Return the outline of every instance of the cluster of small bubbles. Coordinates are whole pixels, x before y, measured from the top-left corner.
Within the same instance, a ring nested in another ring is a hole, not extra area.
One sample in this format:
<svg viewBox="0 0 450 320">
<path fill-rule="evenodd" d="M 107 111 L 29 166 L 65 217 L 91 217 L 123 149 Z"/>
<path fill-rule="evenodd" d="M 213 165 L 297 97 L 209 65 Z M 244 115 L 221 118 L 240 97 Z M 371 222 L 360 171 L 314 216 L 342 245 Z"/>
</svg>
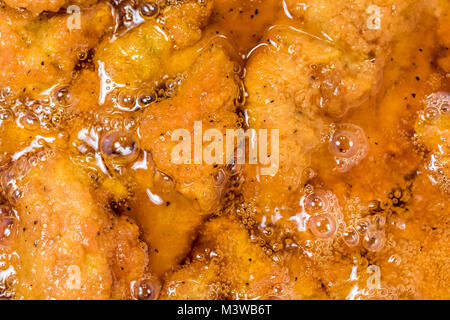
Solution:
<svg viewBox="0 0 450 320">
<path fill-rule="evenodd" d="M 195 248 L 193 253 L 192 254 L 192 260 L 198 262 L 203 262 L 219 264 L 223 259 L 223 253 L 221 250 L 215 249 L 214 250 L 208 247 L 204 248 Z"/>
<path fill-rule="evenodd" d="M 133 281 L 131 284 L 131 292 L 133 299 L 138 300 L 155 300 L 159 297 L 160 291 L 162 286 L 160 281 L 157 279 L 152 277 L 148 277 L 137 281 Z"/>
<path fill-rule="evenodd" d="M 132 133 L 119 130 L 121 131 L 116 131 L 108 132 L 102 136 L 100 143 L 100 150 L 102 155 L 106 160 L 118 165 L 128 165 L 139 157 L 140 149 L 138 138 Z"/>
<path fill-rule="evenodd" d="M 134 111 L 145 108 L 156 102 L 158 102 L 164 99 L 172 97 L 175 94 L 176 90 L 182 82 L 187 76 L 182 73 L 171 79 L 166 78 L 162 83 L 156 83 L 154 88 L 146 87 L 135 89 L 128 88 L 120 90 L 113 98 L 113 102 L 116 108 L 123 111 Z"/>
<path fill-rule="evenodd" d="M 13 112 L 5 107 L 1 106 L 0 109 L 0 121 L 3 121 L 8 120 L 13 118 Z"/>
<path fill-rule="evenodd" d="M 0 272 L 0 300 L 5 299 L 11 299 L 13 298 L 15 293 L 14 289 L 14 285 L 16 282 L 14 269 L 9 269 L 11 270 L 6 270 L 2 272 Z"/>
<path fill-rule="evenodd" d="M 426 103 L 426 107 L 423 114 L 421 116 L 422 120 L 429 121 L 433 122 L 440 118 L 443 115 L 450 115 L 450 93 L 444 92 L 437 92 L 428 96 L 425 102 Z"/>
<path fill-rule="evenodd" d="M 37 141 L 43 148 L 35 152 L 27 154 L 29 156 L 23 156 L 19 158 L 13 162 L 6 168 L 2 171 L 1 176 L 1 186 L 6 196 L 10 202 L 16 202 L 22 195 L 17 184 L 25 175 L 27 175 L 32 168 L 45 161 L 54 155 L 53 151 L 47 148 L 45 141 L 41 139 Z"/>
<path fill-rule="evenodd" d="M 384 229 L 386 221 L 385 217 L 380 215 L 375 215 L 370 219 L 366 217 L 362 218 L 357 221 L 355 230 L 356 230 L 358 235 L 358 239 L 361 237 L 362 246 L 369 251 L 374 252 L 380 251 L 385 245 L 386 240 L 385 233 Z"/>
<path fill-rule="evenodd" d="M 124 32 L 137 26 L 143 23 L 148 19 L 151 18 L 155 8 L 150 5 L 145 5 L 145 3 L 138 5 L 135 0 L 130 0 L 126 1 L 120 1 L 119 6 L 117 11 L 118 15 L 119 23 L 118 27 L 115 29 L 119 29 L 120 27 L 125 28 Z"/>
<path fill-rule="evenodd" d="M 187 79 L 187 74 L 183 73 L 179 73 L 173 78 L 166 78 L 165 80 L 159 87 L 158 93 L 159 99 L 172 97 L 175 93 L 177 88 L 181 85 L 184 80 Z"/>
<path fill-rule="evenodd" d="M 15 166 L 12 166 L 2 173 L 1 182 L 2 189 L 5 194 L 6 198 L 12 203 L 16 203 L 20 197 L 21 199 L 22 194 L 16 182 L 21 179 L 22 176 L 19 170 L 17 170 Z"/>
<path fill-rule="evenodd" d="M 176 88 L 179 84 L 179 82 L 175 80 L 167 80 L 165 84 L 165 96 L 168 97 L 173 96 Z"/>
<path fill-rule="evenodd" d="M 331 238 L 335 234 L 337 229 L 336 226 L 336 222 L 335 218 L 331 215 L 327 213 L 322 213 L 324 214 L 319 214 L 314 216 L 310 218 L 309 222 L 309 226 L 311 231 L 316 237 L 321 238 Z"/>
<path fill-rule="evenodd" d="M 369 230 L 370 226 L 370 220 L 367 218 L 363 218 L 359 220 L 356 225 L 356 230 L 357 230 L 359 234 L 363 235 L 364 234 Z"/>
<path fill-rule="evenodd" d="M 362 128 L 353 124 L 345 123 L 336 125 L 335 131 L 329 142 L 329 149 L 331 154 L 334 155 L 335 161 L 337 165 L 336 170 L 343 173 L 347 172 L 357 165 L 367 156 L 369 149 L 369 145 L 365 134 Z"/>
<path fill-rule="evenodd" d="M 81 73 L 82 69 L 89 69 L 93 71 L 95 70 L 95 67 L 93 63 L 94 50 L 92 48 L 91 50 L 85 49 L 81 49 L 78 53 L 78 61 L 71 75 L 71 79 L 75 80 L 78 78 Z"/>
<path fill-rule="evenodd" d="M 343 215 L 336 196 L 330 191 L 319 189 L 315 189 L 311 186 L 307 185 L 305 188 L 305 193 L 300 201 L 300 206 L 309 217 L 307 221 L 307 225 L 312 234 L 321 239 L 331 239 L 336 235 L 339 227 L 343 219 Z"/>
<path fill-rule="evenodd" d="M 63 108 L 56 108 L 54 112 L 52 114 L 50 119 L 53 126 L 57 127 L 61 127 L 66 119 L 66 114 Z"/>
<path fill-rule="evenodd" d="M 391 203 L 394 207 L 401 207 L 399 208 L 405 207 L 405 204 L 411 199 L 412 195 L 409 186 L 408 185 L 403 189 L 399 188 L 395 188 L 393 191 L 388 194 L 388 197 Z"/>
</svg>

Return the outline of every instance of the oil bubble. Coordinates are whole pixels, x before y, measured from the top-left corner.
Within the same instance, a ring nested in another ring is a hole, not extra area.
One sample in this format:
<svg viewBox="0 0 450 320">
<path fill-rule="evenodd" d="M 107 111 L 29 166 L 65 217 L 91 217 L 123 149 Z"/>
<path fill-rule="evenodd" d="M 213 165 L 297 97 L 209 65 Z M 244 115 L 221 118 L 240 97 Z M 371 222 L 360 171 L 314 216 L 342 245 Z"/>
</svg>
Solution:
<svg viewBox="0 0 450 320">
<path fill-rule="evenodd" d="M 58 86 L 53 90 L 52 95 L 53 99 L 57 104 L 64 105 L 72 105 L 74 101 L 74 98 L 68 86 Z"/>
<path fill-rule="evenodd" d="M 449 114 L 450 112 L 450 93 L 444 92 L 435 92 L 428 96 L 425 102 L 427 106 L 427 111 L 429 108 L 433 108 L 433 111 L 439 111 L 440 114 Z"/>
<path fill-rule="evenodd" d="M 344 241 L 349 247 L 353 247 L 358 245 L 360 240 L 359 234 L 358 233 L 354 227 L 350 227 L 344 231 L 343 238 Z"/>
<path fill-rule="evenodd" d="M 127 132 L 121 131 L 114 131 L 106 134 L 101 138 L 100 149 L 105 158 L 112 161 L 113 163 L 125 165 L 130 163 L 137 159 L 140 151 L 138 139 L 132 134 Z"/>
<path fill-rule="evenodd" d="M 126 91 L 121 91 L 118 95 L 117 99 L 117 103 L 118 103 L 120 109 L 127 111 L 132 111 L 135 109 L 136 105 L 136 98 L 133 93 Z"/>
<path fill-rule="evenodd" d="M 157 97 L 156 92 L 155 92 L 151 90 L 143 90 L 138 93 L 138 102 L 141 107 L 145 107 L 149 105 L 157 100 Z"/>
<path fill-rule="evenodd" d="M 133 299 L 138 300 L 156 300 L 159 296 L 161 288 L 161 284 L 159 280 L 150 278 L 146 278 L 132 283 L 131 286 L 131 291 Z"/>
<path fill-rule="evenodd" d="M 156 17 L 159 13 L 159 7 L 156 3 L 152 2 L 145 2 L 143 3 L 142 3 L 139 9 L 140 15 L 146 19 L 147 19 Z"/>
<path fill-rule="evenodd" d="M 321 190 L 317 190 L 317 191 L 307 196 L 304 201 L 304 208 L 307 213 L 312 214 L 325 211 L 328 207 L 328 201 L 325 192 Z"/>
<path fill-rule="evenodd" d="M 377 230 L 369 230 L 364 236 L 362 242 L 364 248 L 368 250 L 373 252 L 377 252 L 381 250 L 384 246 L 385 242 L 385 237 L 384 232 Z"/>
<path fill-rule="evenodd" d="M 356 229 L 357 230 L 359 234 L 363 234 L 367 233 L 370 228 L 370 224 L 371 226 L 369 219 L 365 218 L 362 218 L 357 222 Z"/>
<path fill-rule="evenodd" d="M 424 113 L 425 119 L 429 121 L 433 121 L 438 119 L 440 115 L 440 110 L 434 107 L 430 107 L 426 108 Z"/>
<path fill-rule="evenodd" d="M 40 124 L 39 118 L 33 113 L 27 112 L 29 113 L 23 113 L 19 115 L 18 120 L 18 124 L 25 129 L 30 130 L 34 130 L 38 128 Z"/>
<path fill-rule="evenodd" d="M 312 233 L 319 238 L 330 238 L 335 235 L 337 230 L 335 218 L 331 214 L 324 213 L 311 217 L 309 221 L 309 227 Z"/>
<path fill-rule="evenodd" d="M 329 148 L 331 154 L 334 155 L 337 166 L 336 170 L 343 173 L 347 172 L 357 165 L 367 156 L 369 149 L 367 138 L 362 128 L 353 124 L 346 123 L 344 124 L 340 124 L 336 126 L 336 130 L 334 134 L 330 139 Z"/>
</svg>

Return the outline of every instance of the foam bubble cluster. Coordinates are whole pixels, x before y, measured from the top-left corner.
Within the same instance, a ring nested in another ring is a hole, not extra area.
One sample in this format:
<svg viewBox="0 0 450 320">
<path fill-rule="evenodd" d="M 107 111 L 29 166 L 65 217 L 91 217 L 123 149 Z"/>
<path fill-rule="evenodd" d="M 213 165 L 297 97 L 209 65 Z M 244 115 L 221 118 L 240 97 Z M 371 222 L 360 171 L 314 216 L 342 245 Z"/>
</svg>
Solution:
<svg viewBox="0 0 450 320">
<path fill-rule="evenodd" d="M 336 126 L 336 130 L 329 142 L 329 149 L 332 155 L 334 155 L 335 161 L 337 165 L 336 170 L 343 173 L 349 171 L 363 160 L 367 156 L 369 149 L 367 138 L 362 128 L 353 124 L 345 123 Z"/>
</svg>

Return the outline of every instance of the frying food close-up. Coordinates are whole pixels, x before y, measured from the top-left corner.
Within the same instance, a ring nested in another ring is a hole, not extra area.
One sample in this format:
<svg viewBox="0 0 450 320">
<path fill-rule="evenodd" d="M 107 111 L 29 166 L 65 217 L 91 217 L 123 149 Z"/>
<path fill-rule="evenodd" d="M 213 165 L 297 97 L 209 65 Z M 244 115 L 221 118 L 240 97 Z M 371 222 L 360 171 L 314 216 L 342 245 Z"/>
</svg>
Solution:
<svg viewBox="0 0 450 320">
<path fill-rule="evenodd" d="M 375 299 L 426 300 L 450 299 L 450 41 L 450 0 L 0 0 L 0 300 L 88 299 L 183 300 L 371 300 Z"/>
</svg>

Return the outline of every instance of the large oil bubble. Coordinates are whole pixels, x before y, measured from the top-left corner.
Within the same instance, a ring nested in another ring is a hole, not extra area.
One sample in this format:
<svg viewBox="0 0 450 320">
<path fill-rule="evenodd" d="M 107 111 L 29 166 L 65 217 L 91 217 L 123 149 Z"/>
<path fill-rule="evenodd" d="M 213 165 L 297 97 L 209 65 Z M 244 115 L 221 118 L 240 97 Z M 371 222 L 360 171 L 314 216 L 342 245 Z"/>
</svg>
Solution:
<svg viewBox="0 0 450 320">
<path fill-rule="evenodd" d="M 334 236 L 337 230 L 336 220 L 335 217 L 327 213 L 323 213 L 318 215 L 311 217 L 309 221 L 309 227 L 311 231 L 316 237 L 321 238 L 330 238 Z"/>
<path fill-rule="evenodd" d="M 349 227 L 344 231 L 343 238 L 344 242 L 350 247 L 353 247 L 358 245 L 360 241 L 360 237 L 357 231 L 354 227 Z"/>
<path fill-rule="evenodd" d="M 364 248 L 368 250 L 373 252 L 377 252 L 381 250 L 384 246 L 385 242 L 385 235 L 384 231 L 378 230 L 369 230 L 364 236 L 362 242 Z"/>
<path fill-rule="evenodd" d="M 148 19 L 156 17 L 159 13 L 159 5 L 154 2 L 144 2 L 140 5 L 139 10 L 139 11 L 142 17 L 143 17 L 146 19 Z"/>
<path fill-rule="evenodd" d="M 320 189 L 308 188 L 309 191 L 302 197 L 299 204 L 303 211 L 290 218 L 290 220 L 297 222 L 299 231 L 304 231 L 306 226 L 310 230 L 312 234 L 321 239 L 332 238 L 336 235 L 339 226 L 343 218 L 342 212 L 336 196 L 331 191 Z"/>
<path fill-rule="evenodd" d="M 137 138 L 134 134 L 124 131 L 119 130 L 106 133 L 101 139 L 100 145 L 100 149 L 103 156 L 108 160 L 115 164 L 122 165 L 126 165 L 132 162 L 138 158 L 140 150 L 139 142 Z"/>
<path fill-rule="evenodd" d="M 365 134 L 362 128 L 353 124 L 345 123 L 336 126 L 336 130 L 330 140 L 329 149 L 332 155 L 334 155 L 337 166 L 336 170 L 343 173 L 350 171 L 353 167 L 357 165 L 367 156 L 369 149 L 369 145 Z"/>
<path fill-rule="evenodd" d="M 161 283 L 158 279 L 150 278 L 145 278 L 138 281 L 131 282 L 131 289 L 132 297 L 136 300 L 156 300 L 159 296 L 161 288 Z"/>
</svg>

